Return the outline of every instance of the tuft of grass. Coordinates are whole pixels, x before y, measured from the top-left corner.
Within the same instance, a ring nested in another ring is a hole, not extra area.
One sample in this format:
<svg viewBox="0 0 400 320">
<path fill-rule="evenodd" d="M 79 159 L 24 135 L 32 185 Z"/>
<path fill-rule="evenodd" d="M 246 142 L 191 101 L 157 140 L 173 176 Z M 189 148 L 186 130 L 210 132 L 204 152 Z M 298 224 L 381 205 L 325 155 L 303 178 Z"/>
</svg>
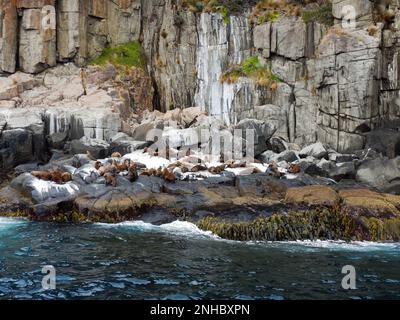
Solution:
<svg viewBox="0 0 400 320">
<path fill-rule="evenodd" d="M 106 48 L 99 57 L 90 61 L 89 64 L 94 65 L 104 65 L 110 63 L 116 66 L 120 66 L 135 67 L 139 68 L 144 69 L 146 64 L 144 52 L 139 42 L 135 41 L 121 45 L 113 47 Z"/>
<path fill-rule="evenodd" d="M 231 65 L 226 72 L 221 75 L 220 80 L 223 83 L 230 83 L 228 84 L 236 83 L 240 77 L 246 77 L 252 79 L 257 82 L 258 85 L 266 87 L 270 87 L 272 89 L 276 89 L 277 83 L 281 82 L 281 79 L 272 73 L 271 68 L 264 65 L 260 62 L 258 56 L 251 56 L 243 61 L 240 65 Z"/>
<path fill-rule="evenodd" d="M 303 21 L 307 23 L 310 22 L 316 22 L 327 25 L 328 26 L 333 26 L 334 22 L 334 19 L 332 13 L 332 6 L 331 2 L 321 6 L 315 9 L 311 10 L 303 11 L 302 16 Z"/>
<path fill-rule="evenodd" d="M 185 8 L 194 13 L 211 12 L 220 14 L 225 24 L 229 24 L 230 20 L 231 8 L 229 7 L 235 8 L 239 4 L 234 1 L 210 0 L 197 1 L 195 0 L 183 0 L 181 4 L 182 7 Z M 237 1 L 240 3 L 242 1 Z"/>
<path fill-rule="evenodd" d="M 281 14 L 277 11 L 271 10 L 273 11 L 267 11 L 258 17 L 258 24 L 262 24 L 268 22 L 275 22 L 279 19 L 280 15 Z"/>
<path fill-rule="evenodd" d="M 223 6 L 217 6 L 216 8 L 216 12 L 217 12 L 222 16 L 223 20 L 226 25 L 230 23 L 230 16 L 229 9 L 227 7 Z"/>
</svg>

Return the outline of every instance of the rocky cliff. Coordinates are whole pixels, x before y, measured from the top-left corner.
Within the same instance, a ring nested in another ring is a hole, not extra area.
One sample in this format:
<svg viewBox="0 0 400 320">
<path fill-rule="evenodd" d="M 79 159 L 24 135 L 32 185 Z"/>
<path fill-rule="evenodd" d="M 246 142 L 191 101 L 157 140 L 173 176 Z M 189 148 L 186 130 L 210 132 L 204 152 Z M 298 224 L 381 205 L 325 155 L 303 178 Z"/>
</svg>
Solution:
<svg viewBox="0 0 400 320">
<path fill-rule="evenodd" d="M 243 119 L 252 118 L 273 123 L 277 128 L 276 134 L 288 141 L 303 145 L 319 141 L 341 152 L 348 152 L 364 148 L 367 132 L 378 128 L 397 127 L 400 110 L 398 98 L 400 87 L 397 26 L 400 22 L 399 4 L 397 0 L 385 2 L 382 15 L 382 5 L 369 0 L 354 0 L 312 1 L 307 5 L 300 1 L 222 1 L 216 6 L 205 1 L 148 0 L 0 0 L 0 69 L 2 85 L 0 91 L 4 130 L 22 130 L 24 126 L 11 127 L 4 114 L 19 99 L 23 99 L 23 107 L 31 107 L 26 91 L 30 92 L 38 80 L 42 88 L 44 74 L 52 67 L 70 62 L 83 66 L 101 54 L 105 48 L 139 41 L 146 56 L 146 74 L 152 108 L 164 111 L 176 108 L 199 107 L 229 124 L 236 124 Z M 50 113 L 55 122 L 64 121 L 65 103 L 54 100 L 52 104 L 45 100 L 35 106 L 46 110 L 37 114 L 38 119 L 32 125 L 43 124 L 45 132 L 54 131 L 48 116 L 42 121 L 43 114 Z M 355 10 L 356 25 L 343 29 L 343 6 L 351 4 Z M 249 64 L 264 78 L 256 79 L 242 70 L 248 61 L 255 61 L 256 66 Z M 18 71 L 33 75 L 30 84 L 13 79 L 10 75 Z M 104 100 L 104 108 L 110 108 L 125 100 L 115 96 Z M 128 127 L 122 123 L 99 126 L 108 132 Z M 91 138 L 104 139 L 107 135 L 86 134 Z M 32 114 L 32 110 L 11 111 L 11 115 L 17 112 Z M 85 125 L 81 128 L 99 128 L 96 124 Z M 76 93 L 72 100 L 79 100 L 81 95 Z M 230 72 L 227 82 L 222 77 Z M 49 105 L 61 107 L 47 110 Z M 85 100 L 78 103 L 85 109 Z M 29 135 L 38 134 L 35 128 Z M 134 103 L 125 103 L 125 109 Z"/>
</svg>

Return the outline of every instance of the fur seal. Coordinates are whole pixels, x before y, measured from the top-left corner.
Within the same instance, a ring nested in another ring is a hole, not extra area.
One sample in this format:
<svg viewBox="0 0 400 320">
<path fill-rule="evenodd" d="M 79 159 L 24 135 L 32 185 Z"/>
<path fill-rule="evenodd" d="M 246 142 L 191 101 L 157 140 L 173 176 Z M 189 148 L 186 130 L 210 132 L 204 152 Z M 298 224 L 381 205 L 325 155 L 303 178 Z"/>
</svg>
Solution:
<svg viewBox="0 0 400 320">
<path fill-rule="evenodd" d="M 106 185 L 111 185 L 112 187 L 116 187 L 117 185 L 117 180 L 115 176 L 115 175 L 110 172 L 106 172 L 108 173 L 105 173 L 104 177 L 106 181 Z"/>
<path fill-rule="evenodd" d="M 54 170 L 52 171 L 33 171 L 32 170 L 31 175 L 41 180 L 54 182 L 58 184 L 61 184 L 66 183 L 72 181 L 72 175 L 68 172 L 64 172 L 60 170 Z"/>
<path fill-rule="evenodd" d="M 297 164 L 290 164 L 288 171 L 289 173 L 294 174 L 299 174 L 301 171 L 301 167 Z"/>
<path fill-rule="evenodd" d="M 122 155 L 118 152 L 114 152 L 113 154 L 112 152 L 111 158 L 122 158 Z"/>
<path fill-rule="evenodd" d="M 139 177 L 138 174 L 137 169 L 135 164 L 132 164 L 128 169 L 128 175 L 127 177 L 130 182 L 135 182 L 138 178 Z"/>
<path fill-rule="evenodd" d="M 215 174 L 219 174 L 223 172 L 225 170 L 226 166 L 224 165 L 219 165 L 221 166 L 211 167 L 207 170 L 211 173 Z"/>
</svg>

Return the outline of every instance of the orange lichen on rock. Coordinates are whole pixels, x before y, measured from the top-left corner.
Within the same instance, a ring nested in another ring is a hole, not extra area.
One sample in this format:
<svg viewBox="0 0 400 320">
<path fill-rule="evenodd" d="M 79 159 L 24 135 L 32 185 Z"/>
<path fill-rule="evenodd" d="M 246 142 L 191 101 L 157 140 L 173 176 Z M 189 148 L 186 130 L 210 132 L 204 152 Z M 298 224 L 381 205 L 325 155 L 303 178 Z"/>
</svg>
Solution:
<svg viewBox="0 0 400 320">
<path fill-rule="evenodd" d="M 382 213 L 391 213 L 396 215 L 400 214 L 399 207 L 400 209 L 400 196 L 395 195 L 378 193 L 367 189 L 352 189 L 348 190 L 342 190 L 338 192 L 342 200 L 344 206 L 350 208 L 356 208 L 379 212 Z"/>
<path fill-rule="evenodd" d="M 314 185 L 312 186 L 308 186 L 295 188 L 291 188 L 287 190 L 285 200 L 286 203 L 297 204 L 315 205 L 319 205 L 334 206 L 338 204 L 340 199 L 338 193 L 331 188 L 326 186 L 318 185 Z"/>
</svg>

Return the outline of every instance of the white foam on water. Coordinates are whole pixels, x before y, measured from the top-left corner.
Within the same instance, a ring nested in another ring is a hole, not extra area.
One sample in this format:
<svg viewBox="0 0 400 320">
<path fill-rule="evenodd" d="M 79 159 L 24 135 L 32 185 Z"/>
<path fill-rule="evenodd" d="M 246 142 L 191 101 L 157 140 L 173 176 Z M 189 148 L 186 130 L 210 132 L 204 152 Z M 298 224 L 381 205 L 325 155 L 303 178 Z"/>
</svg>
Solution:
<svg viewBox="0 0 400 320">
<path fill-rule="evenodd" d="M 394 242 L 386 243 L 382 242 L 360 241 L 354 241 L 348 242 L 341 240 L 334 241 L 332 240 L 299 240 L 297 241 L 288 241 L 266 242 L 248 242 L 248 244 L 253 244 L 264 245 L 273 247 L 280 248 L 280 247 L 293 250 L 293 249 L 300 250 L 318 250 L 341 251 L 363 252 L 380 251 L 389 251 L 393 252 L 396 251 L 400 253 L 400 242 Z"/>
<path fill-rule="evenodd" d="M 14 228 L 28 223 L 28 221 L 23 219 L 8 218 L 0 217 L 0 235 L 4 232 L 9 231 L 9 230 Z"/>
<path fill-rule="evenodd" d="M 364 252 L 377 251 L 383 251 L 400 252 L 400 242 L 386 243 L 381 242 L 357 241 L 348 242 L 344 241 L 319 240 L 279 241 L 246 241 L 248 242 L 229 240 L 221 238 L 210 231 L 204 231 L 200 229 L 195 225 L 189 222 L 181 221 L 175 221 L 171 223 L 165 224 L 159 226 L 141 221 L 128 221 L 116 224 L 111 224 L 97 223 L 98 226 L 110 228 L 123 228 L 145 232 L 157 232 L 166 233 L 186 237 L 197 237 L 210 239 L 238 245 L 239 244 L 244 245 L 269 247 L 279 249 L 295 251 L 323 250 L 342 251 Z"/>
<path fill-rule="evenodd" d="M 204 231 L 200 229 L 195 225 L 189 222 L 181 221 L 176 221 L 158 226 L 148 223 L 141 221 L 128 221 L 116 224 L 112 224 L 96 223 L 96 225 L 109 228 L 124 228 L 141 231 L 148 232 L 159 232 L 188 237 L 203 237 L 213 239 L 222 239 L 209 231 Z"/>
</svg>

